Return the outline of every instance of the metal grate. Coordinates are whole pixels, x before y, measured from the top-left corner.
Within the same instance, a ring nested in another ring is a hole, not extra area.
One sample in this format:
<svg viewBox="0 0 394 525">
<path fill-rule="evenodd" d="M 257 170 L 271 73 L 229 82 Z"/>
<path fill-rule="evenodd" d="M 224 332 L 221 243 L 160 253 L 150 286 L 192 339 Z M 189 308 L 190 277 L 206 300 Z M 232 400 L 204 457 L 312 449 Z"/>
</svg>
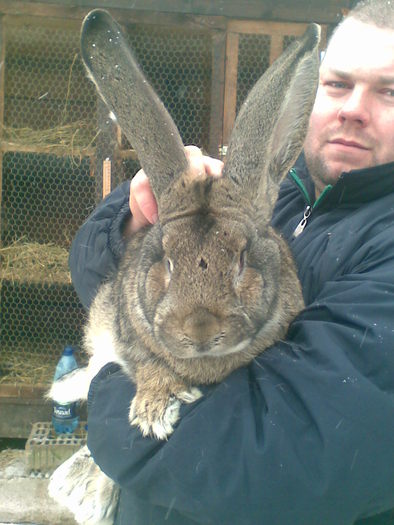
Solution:
<svg viewBox="0 0 394 525">
<path fill-rule="evenodd" d="M 292 42 L 296 40 L 296 36 L 292 35 L 285 35 L 283 38 L 283 50 L 285 50 Z"/>
<path fill-rule="evenodd" d="M 210 81 L 212 65 L 211 48 L 211 39 L 208 33 L 202 32 L 192 32 L 178 29 L 170 31 L 166 28 L 161 28 L 157 26 L 146 26 L 130 25 L 127 33 L 137 59 L 149 81 L 156 91 L 174 120 L 185 144 L 193 144 L 207 148 L 209 141 L 209 132 L 211 85 Z"/>
<path fill-rule="evenodd" d="M 94 207 L 94 180 L 90 175 L 90 163 L 88 158 L 82 159 L 77 163 L 70 157 L 62 157 L 33 153 L 9 153 L 4 154 L 3 161 L 3 201 L 2 206 L 3 246 L 22 239 L 43 244 L 52 243 L 67 249 L 78 228 L 87 215 Z"/>
<path fill-rule="evenodd" d="M 238 64 L 237 87 L 237 94 L 236 111 L 238 112 L 243 102 L 251 89 L 260 77 L 269 66 L 270 49 L 271 39 L 270 35 L 260 34 L 240 34 L 239 39 Z"/>
</svg>

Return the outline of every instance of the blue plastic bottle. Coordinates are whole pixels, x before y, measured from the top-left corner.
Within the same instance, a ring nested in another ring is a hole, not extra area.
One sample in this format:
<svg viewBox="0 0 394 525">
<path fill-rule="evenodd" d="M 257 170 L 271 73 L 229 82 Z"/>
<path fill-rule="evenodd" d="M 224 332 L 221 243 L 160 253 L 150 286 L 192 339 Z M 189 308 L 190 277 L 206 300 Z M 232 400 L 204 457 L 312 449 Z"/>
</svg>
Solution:
<svg viewBox="0 0 394 525">
<path fill-rule="evenodd" d="M 77 402 L 62 404 L 54 401 L 53 406 L 52 421 L 56 434 L 69 433 L 74 432 L 79 423 L 79 417 L 77 412 L 78 404 Z M 79 367 L 74 356 L 74 348 L 67 346 L 64 350 L 60 359 L 56 367 L 54 378 L 55 381 L 64 375 Z"/>
</svg>

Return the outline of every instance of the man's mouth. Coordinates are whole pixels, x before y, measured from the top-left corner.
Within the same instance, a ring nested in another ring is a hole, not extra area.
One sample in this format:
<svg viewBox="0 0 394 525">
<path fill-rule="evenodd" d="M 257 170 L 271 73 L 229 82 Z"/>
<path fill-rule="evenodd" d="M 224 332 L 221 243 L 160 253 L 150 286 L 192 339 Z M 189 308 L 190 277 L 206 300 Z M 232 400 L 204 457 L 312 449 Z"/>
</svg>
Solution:
<svg viewBox="0 0 394 525">
<path fill-rule="evenodd" d="M 337 139 L 328 140 L 329 144 L 336 144 L 344 146 L 350 148 L 356 148 L 362 150 L 367 150 L 371 149 L 367 146 L 356 141 L 344 139 L 342 138 L 335 138 Z"/>
</svg>

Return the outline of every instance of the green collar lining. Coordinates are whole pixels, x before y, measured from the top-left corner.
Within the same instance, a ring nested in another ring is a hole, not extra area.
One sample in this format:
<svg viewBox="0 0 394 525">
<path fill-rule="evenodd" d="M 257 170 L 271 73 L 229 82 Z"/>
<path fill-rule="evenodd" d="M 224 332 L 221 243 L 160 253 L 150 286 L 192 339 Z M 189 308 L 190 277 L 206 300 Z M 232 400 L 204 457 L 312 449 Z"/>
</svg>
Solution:
<svg viewBox="0 0 394 525">
<path fill-rule="evenodd" d="M 312 205 L 312 202 L 310 196 L 302 181 L 298 175 L 295 168 L 291 168 L 289 173 L 291 177 L 301 191 L 308 205 L 313 209 L 317 208 L 320 203 L 324 201 L 326 197 L 332 189 L 333 185 L 327 185 L 319 196 Z"/>
</svg>

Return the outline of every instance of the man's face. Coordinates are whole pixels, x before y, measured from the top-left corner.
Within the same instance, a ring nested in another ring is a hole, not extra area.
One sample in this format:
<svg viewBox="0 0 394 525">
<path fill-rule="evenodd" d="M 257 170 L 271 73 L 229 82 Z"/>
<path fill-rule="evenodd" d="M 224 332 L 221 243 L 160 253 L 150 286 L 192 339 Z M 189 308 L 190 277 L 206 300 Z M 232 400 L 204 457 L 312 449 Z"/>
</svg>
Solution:
<svg viewBox="0 0 394 525">
<path fill-rule="evenodd" d="M 307 164 L 318 193 L 328 184 L 334 184 L 342 172 L 369 167 L 394 161 L 394 31 L 380 28 L 350 18 L 344 22 L 334 35 L 329 45 L 321 66 L 319 85 L 304 147 Z"/>
</svg>

